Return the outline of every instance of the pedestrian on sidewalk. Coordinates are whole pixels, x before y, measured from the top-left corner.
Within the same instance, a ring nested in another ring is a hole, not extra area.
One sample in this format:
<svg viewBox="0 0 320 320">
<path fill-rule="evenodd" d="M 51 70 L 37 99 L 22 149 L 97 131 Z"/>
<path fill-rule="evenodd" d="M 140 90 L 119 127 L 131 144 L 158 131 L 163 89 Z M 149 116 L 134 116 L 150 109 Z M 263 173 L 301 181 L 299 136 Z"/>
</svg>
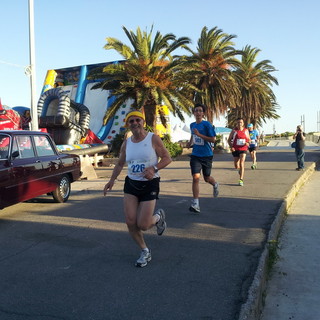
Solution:
<svg viewBox="0 0 320 320">
<path fill-rule="evenodd" d="M 253 170 L 257 168 L 257 162 L 256 153 L 258 146 L 259 137 L 259 133 L 257 129 L 254 129 L 253 124 L 249 123 L 247 127 L 248 129 L 250 138 L 249 151 L 252 161 L 251 169 Z"/>
<path fill-rule="evenodd" d="M 112 189 L 116 179 L 121 172 L 125 163 L 129 166 L 125 180 L 124 189 L 124 208 L 125 220 L 130 234 L 141 250 L 141 254 L 135 264 L 138 267 L 145 267 L 151 259 L 151 250 L 148 248 L 144 239 L 143 232 L 156 225 L 158 235 L 162 235 L 166 228 L 165 213 L 163 209 L 159 209 L 154 213 L 155 208 L 160 188 L 160 181 L 159 170 L 165 168 L 172 161 L 170 155 L 159 136 L 145 130 L 145 116 L 139 111 L 132 111 L 127 114 L 125 120 L 126 126 L 130 128 L 132 135 L 125 140 L 122 145 L 120 151 L 119 160 L 115 166 L 110 179 L 104 188 L 104 196 Z"/>
<path fill-rule="evenodd" d="M 295 152 L 297 160 L 297 165 L 299 166 L 295 169 L 298 171 L 300 171 L 304 170 L 304 158 L 305 154 L 304 150 L 305 144 L 305 134 L 303 131 L 303 127 L 300 125 L 298 125 L 296 131 L 296 132 L 293 137 L 294 140 L 295 138 Z"/>
<path fill-rule="evenodd" d="M 189 209 L 191 212 L 200 213 L 199 194 L 200 193 L 199 186 L 201 171 L 203 175 L 204 181 L 212 185 L 213 189 L 213 196 L 218 198 L 219 190 L 219 184 L 211 175 L 213 156 L 212 146 L 211 143 L 214 143 L 216 139 L 216 133 L 211 123 L 207 121 L 203 120 L 207 108 L 202 104 L 197 103 L 194 107 L 193 112 L 196 121 L 190 124 L 190 129 L 191 135 L 190 140 L 187 145 L 189 149 L 192 145 L 192 153 L 190 157 L 190 163 L 192 178 L 192 188 L 193 198 Z"/>
<path fill-rule="evenodd" d="M 242 118 L 238 118 L 236 127 L 231 131 L 228 139 L 228 143 L 231 149 L 232 154 L 234 159 L 234 167 L 238 170 L 239 176 L 239 186 L 244 186 L 244 165 L 249 144 L 250 138 L 249 134 L 248 129 L 246 129 L 244 125 L 244 121 Z"/>
<path fill-rule="evenodd" d="M 22 117 L 21 115 L 21 124 L 22 130 L 30 130 L 31 120 L 31 115 L 30 110 L 26 110 L 23 113 Z"/>
</svg>

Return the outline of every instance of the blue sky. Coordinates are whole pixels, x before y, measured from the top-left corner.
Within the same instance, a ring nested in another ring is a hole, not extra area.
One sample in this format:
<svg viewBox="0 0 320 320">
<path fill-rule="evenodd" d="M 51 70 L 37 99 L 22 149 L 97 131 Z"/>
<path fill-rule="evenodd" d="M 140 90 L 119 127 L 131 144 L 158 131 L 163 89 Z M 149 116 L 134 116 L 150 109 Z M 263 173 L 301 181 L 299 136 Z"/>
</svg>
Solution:
<svg viewBox="0 0 320 320">
<path fill-rule="evenodd" d="M 202 28 L 206 25 L 209 29 L 216 26 L 227 33 L 236 35 L 235 48 L 242 49 L 246 44 L 260 49 L 259 60 L 268 59 L 278 71 L 274 74 L 280 83 L 273 88 L 281 108 L 278 112 L 281 117 L 278 121 L 269 121 L 262 128 L 265 133 L 278 132 L 293 131 L 304 115 L 306 132 L 316 131 L 320 126 L 317 116 L 320 112 L 320 82 L 318 61 L 320 49 L 320 20 L 319 16 L 320 6 L 318 0 L 283 0 L 255 1 L 178 0 L 174 1 L 127 0 L 117 1 L 95 0 L 34 0 L 36 59 L 36 71 L 37 95 L 40 95 L 47 70 L 117 60 L 121 58 L 115 51 L 103 49 L 106 37 L 115 37 L 128 44 L 122 25 L 134 31 L 138 27 L 149 30 L 153 23 L 155 31 L 159 31 L 163 34 L 172 33 L 178 37 L 186 36 L 192 39 L 192 46 L 195 50 Z M 2 103 L 11 106 L 30 106 L 30 80 L 24 73 L 24 69 L 29 63 L 28 0 L 16 0 L 12 1 L 2 1 L 0 5 L 1 19 L 0 39 L 1 43 L 0 58 L 0 96 Z M 215 125 L 224 125 L 224 119 L 215 121 Z"/>
</svg>

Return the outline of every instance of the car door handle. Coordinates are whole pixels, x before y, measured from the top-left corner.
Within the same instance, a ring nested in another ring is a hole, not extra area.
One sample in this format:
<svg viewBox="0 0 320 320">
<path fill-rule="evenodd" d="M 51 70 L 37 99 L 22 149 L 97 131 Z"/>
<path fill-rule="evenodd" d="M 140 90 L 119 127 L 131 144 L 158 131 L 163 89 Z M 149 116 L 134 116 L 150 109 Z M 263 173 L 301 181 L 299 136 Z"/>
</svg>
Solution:
<svg viewBox="0 0 320 320">
<path fill-rule="evenodd" d="M 41 163 L 41 161 L 40 160 L 36 160 L 36 163 Z"/>
</svg>

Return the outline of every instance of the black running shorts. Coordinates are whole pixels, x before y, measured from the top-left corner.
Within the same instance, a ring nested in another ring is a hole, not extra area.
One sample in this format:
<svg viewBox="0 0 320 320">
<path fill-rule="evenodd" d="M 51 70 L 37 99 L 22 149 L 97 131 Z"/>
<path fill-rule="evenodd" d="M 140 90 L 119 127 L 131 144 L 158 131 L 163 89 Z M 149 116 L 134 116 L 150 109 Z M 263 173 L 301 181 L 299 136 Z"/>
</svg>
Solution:
<svg viewBox="0 0 320 320">
<path fill-rule="evenodd" d="M 200 173 L 202 169 L 202 172 L 203 176 L 207 176 L 207 177 L 211 175 L 212 164 L 213 156 L 205 157 L 196 157 L 198 156 L 191 155 L 190 163 L 191 171 L 192 175 Z"/>
<path fill-rule="evenodd" d="M 250 147 L 248 148 L 249 152 L 256 151 L 256 147 Z"/>
<path fill-rule="evenodd" d="M 160 189 L 160 178 L 155 178 L 151 180 L 145 181 L 132 180 L 127 175 L 125 179 L 124 189 L 124 193 L 130 194 L 136 196 L 140 202 L 144 201 L 148 201 L 158 199 L 158 197 Z"/>
<path fill-rule="evenodd" d="M 240 154 L 246 154 L 247 152 L 247 150 L 236 150 L 232 152 L 233 157 L 238 157 L 236 158 L 240 157 Z"/>
</svg>

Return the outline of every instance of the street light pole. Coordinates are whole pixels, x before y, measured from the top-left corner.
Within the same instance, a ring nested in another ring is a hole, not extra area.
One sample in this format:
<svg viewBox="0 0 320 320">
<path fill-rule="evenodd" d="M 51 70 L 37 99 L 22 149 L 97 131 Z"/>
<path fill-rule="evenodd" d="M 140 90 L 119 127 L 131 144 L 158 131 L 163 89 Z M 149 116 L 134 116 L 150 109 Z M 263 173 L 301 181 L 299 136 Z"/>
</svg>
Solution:
<svg viewBox="0 0 320 320">
<path fill-rule="evenodd" d="M 305 128 L 306 130 L 305 125 L 305 115 L 302 115 L 301 118 L 301 124 L 303 128 L 304 133 L 305 132 Z"/>
<path fill-rule="evenodd" d="M 32 130 L 37 130 L 39 129 L 38 124 L 37 103 L 36 92 L 36 81 L 35 58 L 35 52 L 34 29 L 34 2 L 33 0 L 29 0 L 29 40 L 30 62 L 30 66 L 29 66 L 31 90 L 31 124 Z"/>
</svg>

